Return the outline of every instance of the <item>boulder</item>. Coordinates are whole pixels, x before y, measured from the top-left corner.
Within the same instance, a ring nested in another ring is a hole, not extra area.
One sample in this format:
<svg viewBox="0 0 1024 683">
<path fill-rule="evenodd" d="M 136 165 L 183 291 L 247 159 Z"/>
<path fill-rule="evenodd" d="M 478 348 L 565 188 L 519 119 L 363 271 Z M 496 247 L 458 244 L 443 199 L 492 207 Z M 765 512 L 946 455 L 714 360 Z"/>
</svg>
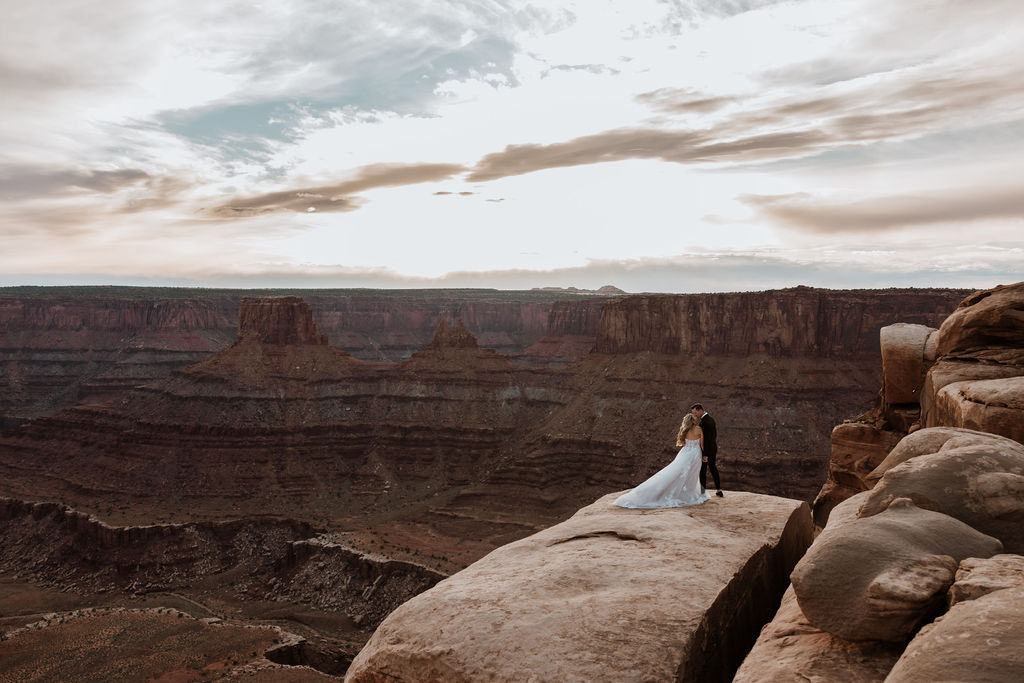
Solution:
<svg viewBox="0 0 1024 683">
<path fill-rule="evenodd" d="M 858 682 L 881 681 L 891 668 L 902 652 L 902 645 L 877 641 L 852 642 L 835 636 L 812 625 L 800 608 L 794 590 L 790 585 L 783 598 L 780 607 L 770 623 L 763 628 L 755 644 L 737 672 L 734 683 L 760 683 L 764 681 L 802 683 L 809 681 L 831 681 Z M 857 520 L 856 513 L 866 494 L 862 492 L 840 503 L 833 509 L 828 521 L 828 532 L 833 533 L 842 526 Z"/>
<path fill-rule="evenodd" d="M 880 328 L 884 402 L 888 404 L 919 404 L 920 394 L 929 365 L 935 358 L 935 328 L 914 324 L 897 323 Z"/>
<path fill-rule="evenodd" d="M 977 599 L 958 603 L 932 624 L 925 627 L 910 643 L 886 679 L 886 683 L 933 683 L 937 681 L 965 681 L 1016 682 L 1024 680 L 1024 586 L 996 591 Z"/>
<path fill-rule="evenodd" d="M 949 592 L 949 603 L 953 605 L 966 600 L 972 600 L 998 590 L 1017 587 L 1024 587 L 1024 555 L 1001 554 L 986 558 L 968 558 L 962 561 L 957 571 L 955 581 Z"/>
<path fill-rule="evenodd" d="M 800 609 L 795 593 L 791 586 L 785 593 L 779 609 L 771 622 L 764 627 L 756 643 L 738 670 L 732 683 L 805 683 L 809 681 L 842 681 L 846 683 L 874 683 L 883 680 L 903 651 L 901 644 L 872 641 L 853 642 L 835 636 L 812 625 Z"/>
<path fill-rule="evenodd" d="M 872 424 L 863 422 L 848 422 L 835 426 L 831 433 L 831 454 L 826 482 L 816 497 L 812 506 L 815 524 L 825 526 L 833 507 L 856 494 L 869 489 L 874 482 L 867 479 L 873 470 L 886 458 L 888 453 L 900 442 L 901 433 L 880 428 Z"/>
<path fill-rule="evenodd" d="M 1000 539 L 1008 552 L 1024 552 L 1024 451 L 1019 444 L 985 434 L 956 435 L 944 444 L 938 452 L 928 455 L 919 455 L 887 470 L 866 498 L 859 512 L 861 519 L 884 512 L 894 499 L 909 498 L 918 507 L 943 513 L 959 520 L 990 536 Z"/>
<path fill-rule="evenodd" d="M 1024 376 L 1024 365 L 1005 365 L 993 363 L 981 363 L 971 360 L 962 360 L 954 358 L 944 358 L 938 360 L 928 372 L 921 397 L 921 425 L 925 427 L 953 426 L 943 422 L 944 416 L 937 411 L 938 394 L 946 387 L 958 382 L 993 380 Z"/>
<path fill-rule="evenodd" d="M 998 379 L 961 381 L 944 386 L 936 395 L 932 419 L 938 423 L 978 430 L 1004 436 L 1024 444 L 1024 376 Z"/>
<path fill-rule="evenodd" d="M 610 505 L 619 493 L 610 494 L 579 511 L 569 520 L 502 547 L 399 607 L 382 623 L 351 665 L 345 681 L 597 681 L 728 681 L 785 590 L 788 571 L 811 541 L 812 526 L 807 505 L 795 500 L 738 492 L 696 506 L 648 510 L 629 510 Z"/>
<path fill-rule="evenodd" d="M 920 624 L 930 618 L 944 605 L 946 591 L 953 582 L 959 561 L 966 557 L 990 557 L 1003 549 L 1000 542 L 947 515 L 916 507 L 909 499 L 902 498 L 891 502 L 885 511 L 870 517 L 860 517 L 825 529 L 796 567 L 791 577 L 800 608 L 813 626 L 848 640 L 878 640 L 897 642 L 908 640 Z"/>
<path fill-rule="evenodd" d="M 947 356 L 966 357 L 1006 364 L 1024 365 L 1024 282 L 974 293 L 963 300 L 959 306 L 942 324 L 938 333 L 937 352 L 940 357 Z"/>
<path fill-rule="evenodd" d="M 953 449 L 981 444 L 988 444 L 995 448 L 1024 454 L 1024 446 L 1013 440 L 979 431 L 955 427 L 933 427 L 917 431 L 902 438 L 876 468 L 865 477 L 867 484 L 866 489 L 872 488 L 888 470 L 917 456 L 928 455 L 949 449 Z"/>
</svg>

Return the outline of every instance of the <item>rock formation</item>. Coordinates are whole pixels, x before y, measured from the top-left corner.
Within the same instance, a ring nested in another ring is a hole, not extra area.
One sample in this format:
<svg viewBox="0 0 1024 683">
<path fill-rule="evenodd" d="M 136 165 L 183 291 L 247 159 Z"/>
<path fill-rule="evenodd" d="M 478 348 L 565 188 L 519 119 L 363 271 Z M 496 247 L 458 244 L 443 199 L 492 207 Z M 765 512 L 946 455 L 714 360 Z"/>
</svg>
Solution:
<svg viewBox="0 0 1024 683">
<path fill-rule="evenodd" d="M 870 411 L 833 429 L 832 452 L 828 477 L 813 505 L 816 523 L 823 526 L 831 508 L 844 499 L 875 484 L 864 479 L 879 464 L 900 439 L 923 426 L 959 427 L 1006 436 L 1024 444 L 1024 357 L 1019 340 L 1024 337 L 1024 283 L 971 294 L 936 330 L 924 325 L 897 323 L 880 329 L 883 385 L 875 405 Z"/>
<path fill-rule="evenodd" d="M 936 681 L 1018 681 L 1024 679 L 1024 586 L 1000 590 L 976 599 L 958 603 L 933 623 L 925 627 L 909 645 L 886 678 L 886 683 L 928 683 Z"/>
<path fill-rule="evenodd" d="M 1000 542 L 949 516 L 917 508 L 909 499 L 901 498 L 891 502 L 883 512 L 826 528 L 797 566 L 791 578 L 800 609 L 814 626 L 846 640 L 876 640 L 899 642 L 908 640 L 920 624 L 944 607 L 946 590 L 953 584 L 959 560 L 969 557 L 989 557 L 1003 550 Z"/>
<path fill-rule="evenodd" d="M 756 293 L 630 296 L 610 301 L 602 310 L 596 350 L 601 353 L 617 354 L 647 351 L 667 354 L 802 356 L 841 358 L 845 359 L 867 355 L 877 362 L 879 328 L 897 322 L 938 324 L 964 292 L 948 290 L 921 290 L 847 291 L 840 293 L 803 287 Z"/>
<path fill-rule="evenodd" d="M 944 431 L 946 438 L 935 451 L 914 456 L 899 464 L 882 462 L 886 468 L 877 483 L 866 496 L 858 514 L 862 519 L 881 513 L 897 498 L 909 498 L 917 506 L 943 513 L 1001 541 L 1008 552 L 1024 553 L 1024 445 L 1004 438 L 966 430 Z"/>
<path fill-rule="evenodd" d="M 886 643 L 879 641 L 847 641 L 816 627 L 803 615 L 791 585 L 784 595 L 780 606 L 771 622 L 765 626 L 750 654 L 746 657 L 733 680 L 734 683 L 762 683 L 769 680 L 778 683 L 804 683 L 808 681 L 841 681 L 845 683 L 875 683 L 883 680 L 903 652 L 902 644 Z"/>
<path fill-rule="evenodd" d="M 1024 587 L 1024 555 L 999 554 L 988 558 L 967 558 L 961 562 L 956 575 L 956 579 L 949 592 L 950 606 L 969 600 L 975 599 L 996 591 L 1009 588 Z"/>
<path fill-rule="evenodd" d="M 885 679 L 889 681 L 971 680 L 1017 681 L 1024 671 L 1019 634 L 1024 623 L 1024 555 L 994 553 L 1003 544 L 1009 553 L 1022 553 L 1021 523 L 1024 519 L 1024 465 L 1020 426 L 1024 393 L 1021 342 L 1024 337 L 1024 283 L 970 295 L 936 332 L 910 324 L 882 329 L 883 386 L 873 410 L 833 430 L 833 457 L 827 482 L 815 502 L 815 519 L 827 526 L 793 573 L 793 598 L 767 627 L 740 672 L 739 680 L 753 680 L 758 670 L 772 680 L 805 680 L 821 674 L 828 681 L 849 664 L 853 675 L 842 680 L 882 680 L 893 658 L 893 647 L 879 648 L 875 639 L 911 640 Z M 915 522 L 888 523 L 894 512 Z"/>
<path fill-rule="evenodd" d="M 400 607 L 384 621 L 350 667 L 346 681 L 494 680 L 630 680 L 726 681 L 784 586 L 789 568 L 810 541 L 811 523 L 807 506 L 797 501 L 735 492 L 725 501 L 716 498 L 700 506 L 644 511 L 626 510 L 609 505 L 618 494 L 607 495 L 562 523 L 501 548 Z"/>
<path fill-rule="evenodd" d="M 236 339 L 238 312 L 243 292 L 226 290 L 192 290 L 114 287 L 72 288 L 0 287 L 0 385 L 7 390 L 0 395 L 0 430 L 78 403 L 120 398 L 137 385 L 159 380 L 228 346 Z M 438 290 L 375 292 L 317 289 L 304 298 L 313 308 L 314 321 L 334 346 L 364 360 L 400 361 L 428 343 L 441 318 L 461 318 L 484 346 L 506 354 L 522 354 L 521 361 L 561 365 L 577 360 L 591 350 L 597 333 L 598 315 L 606 297 L 562 292 L 499 292 L 491 290 Z M 543 341 L 542 352 L 524 352 L 529 346 Z"/>
<path fill-rule="evenodd" d="M 922 399 L 922 424 L 926 426 L 949 426 L 964 427 L 1006 436 L 1024 442 L 1024 402 L 1021 398 L 1024 387 L 1024 363 L 1024 282 L 976 293 L 966 298 L 942 325 L 938 333 L 937 348 L 939 363 L 929 371 Z"/>
</svg>

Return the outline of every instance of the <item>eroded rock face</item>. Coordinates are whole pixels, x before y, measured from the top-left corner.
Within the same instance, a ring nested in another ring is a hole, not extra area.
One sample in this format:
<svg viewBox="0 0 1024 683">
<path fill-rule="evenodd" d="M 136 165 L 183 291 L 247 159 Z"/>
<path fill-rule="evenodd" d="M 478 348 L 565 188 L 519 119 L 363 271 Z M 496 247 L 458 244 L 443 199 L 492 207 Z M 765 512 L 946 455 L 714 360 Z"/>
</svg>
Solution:
<svg viewBox="0 0 1024 683">
<path fill-rule="evenodd" d="M 1024 282 L 974 293 L 967 297 L 940 327 L 937 350 L 938 356 L 951 356 L 1019 365 L 1024 364 Z"/>
<path fill-rule="evenodd" d="M 972 428 L 999 434 L 1024 442 L 1024 381 L 1018 379 L 1024 375 L 1024 282 L 972 294 L 944 321 L 938 333 L 937 351 L 940 361 L 929 371 L 922 397 L 922 423 L 926 426 L 954 426 Z"/>
<path fill-rule="evenodd" d="M 854 642 L 837 637 L 813 625 L 801 609 L 791 585 L 783 598 L 779 609 L 770 623 L 763 628 L 755 644 L 739 669 L 734 681 L 742 683 L 760 683 L 764 681 L 803 683 L 807 681 L 843 681 L 856 682 L 881 681 L 902 653 L 902 645 L 877 641 Z M 843 526 L 857 520 L 857 511 L 867 493 L 861 492 L 838 504 L 828 519 L 828 533 L 833 534 Z"/>
<path fill-rule="evenodd" d="M 980 444 L 987 444 L 1006 450 L 1024 452 L 1018 443 L 1000 436 L 978 431 L 955 427 L 934 427 L 917 431 L 904 437 L 894 446 L 886 457 L 866 478 L 869 488 L 873 487 L 889 469 L 920 455 L 927 455 L 950 449 Z"/>
<path fill-rule="evenodd" d="M 1001 554 L 986 558 L 967 558 L 961 562 L 956 575 L 956 580 L 949 592 L 949 601 L 951 605 L 978 598 L 998 590 L 1009 588 L 1024 587 L 1024 556 L 1012 554 Z"/>
<path fill-rule="evenodd" d="M 826 528 L 797 566 L 791 577 L 800 607 L 813 626 L 848 640 L 878 640 L 894 642 L 906 641 L 921 623 L 935 614 L 944 604 L 946 591 L 953 582 L 959 560 L 968 557 L 988 557 L 1002 551 L 1002 543 L 949 516 L 915 507 L 909 499 L 902 498 L 891 502 L 883 512 Z"/>
<path fill-rule="evenodd" d="M 254 339 L 264 344 L 283 345 L 327 345 L 327 337 L 318 331 L 313 319 L 311 306 L 299 297 L 243 298 L 239 308 L 239 320 L 238 335 L 240 340 Z"/>
<path fill-rule="evenodd" d="M 812 625 L 801 610 L 791 586 L 785 593 L 778 611 L 771 622 L 764 627 L 755 645 L 737 672 L 733 683 L 762 683 L 767 680 L 776 683 L 805 683 L 809 681 L 841 681 L 845 683 L 875 683 L 883 680 L 902 653 L 902 645 L 877 641 L 854 642 L 839 638 Z"/>
<path fill-rule="evenodd" d="M 941 445 L 936 453 L 917 455 L 893 467 L 891 462 L 884 463 L 887 468 L 881 478 L 868 495 L 859 512 L 861 519 L 883 513 L 895 499 L 908 498 L 919 507 L 944 513 L 1002 541 L 1007 551 L 1016 553 L 1024 551 L 1024 447 L 1007 439 L 976 432 L 946 430 L 938 435 Z M 892 462 L 926 444 L 935 444 L 929 429 L 912 435 L 916 446 L 903 450 Z"/>
<path fill-rule="evenodd" d="M 863 354 L 877 354 L 879 347 L 879 327 L 899 322 L 935 325 L 951 302 L 963 296 L 963 291 L 941 290 L 917 291 L 912 297 L 906 292 L 834 292 L 803 287 L 776 291 L 732 294 L 660 295 L 632 296 L 610 301 L 602 310 L 596 348 L 602 354 L 646 351 L 676 354 L 725 354 L 748 355 L 762 353 L 775 356 L 806 355 L 847 358 Z M 932 306 L 927 313 L 923 307 L 926 301 Z"/>
<path fill-rule="evenodd" d="M 931 419 L 935 422 L 959 426 L 1005 436 L 1024 444 L 1024 376 L 998 379 L 961 381 L 945 385 L 936 395 Z"/>
<path fill-rule="evenodd" d="M 784 590 L 786 569 L 810 542 L 811 526 L 806 503 L 739 492 L 698 506 L 641 511 L 612 507 L 616 492 L 581 510 L 569 520 L 497 550 L 400 607 L 385 620 L 351 666 L 345 681 L 477 681 L 662 680 L 699 681 L 730 680 L 737 661 L 756 634 L 758 620 L 751 611 L 770 609 L 772 598 Z"/>
<path fill-rule="evenodd" d="M 831 454 L 826 482 L 815 499 L 812 507 L 816 525 L 825 526 L 834 507 L 852 496 L 871 488 L 874 482 L 869 479 L 872 473 L 884 460 L 890 452 L 900 441 L 902 433 L 880 428 L 871 423 L 857 422 L 848 422 L 836 426 L 831 433 Z"/>
<path fill-rule="evenodd" d="M 996 591 L 982 597 L 954 605 L 948 612 L 926 627 L 912 640 L 886 679 L 886 683 L 932 683 L 936 681 L 1004 681 L 1008 683 L 1024 680 L 1024 586 Z"/>
<path fill-rule="evenodd" d="M 892 404 L 919 403 L 921 390 L 928 367 L 935 358 L 935 328 L 915 324 L 898 323 L 881 328 L 880 332 L 883 378 L 883 392 L 886 402 Z"/>
</svg>

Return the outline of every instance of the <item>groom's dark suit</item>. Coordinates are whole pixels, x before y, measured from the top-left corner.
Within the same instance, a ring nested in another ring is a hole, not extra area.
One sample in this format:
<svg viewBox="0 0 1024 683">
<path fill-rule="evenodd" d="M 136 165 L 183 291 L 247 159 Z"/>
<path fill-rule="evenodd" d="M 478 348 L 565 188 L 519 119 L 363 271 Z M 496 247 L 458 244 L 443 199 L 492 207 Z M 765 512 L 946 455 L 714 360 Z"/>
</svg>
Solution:
<svg viewBox="0 0 1024 683">
<path fill-rule="evenodd" d="M 702 463 L 699 475 L 699 478 L 702 489 L 706 489 L 706 474 L 709 469 L 715 482 L 716 489 L 721 490 L 720 479 L 716 463 L 717 451 L 717 428 L 714 420 L 707 412 L 700 418 L 699 425 L 703 432 L 704 442 L 703 455 L 708 461 Z"/>
</svg>

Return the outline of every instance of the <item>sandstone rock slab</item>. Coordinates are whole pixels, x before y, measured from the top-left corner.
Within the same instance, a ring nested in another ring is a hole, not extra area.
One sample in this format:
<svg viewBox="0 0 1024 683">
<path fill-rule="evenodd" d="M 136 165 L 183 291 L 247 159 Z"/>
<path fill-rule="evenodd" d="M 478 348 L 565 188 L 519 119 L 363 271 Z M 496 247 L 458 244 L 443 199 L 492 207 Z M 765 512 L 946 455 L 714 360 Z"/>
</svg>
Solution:
<svg viewBox="0 0 1024 683">
<path fill-rule="evenodd" d="M 1012 554 L 1001 554 L 986 558 L 967 558 L 960 563 L 953 586 L 949 589 L 949 601 L 951 606 L 967 600 L 972 600 L 995 591 L 1009 588 L 1024 587 L 1024 556 Z"/>
<path fill-rule="evenodd" d="M 934 354 L 934 336 L 937 330 L 924 325 L 898 323 L 880 328 L 884 402 L 890 404 L 919 403 L 921 391 L 929 364 L 928 360 L 929 340 L 932 339 L 931 350 Z"/>
<path fill-rule="evenodd" d="M 919 507 L 940 512 L 958 519 L 983 533 L 1000 539 L 1008 552 L 1018 553 L 1024 551 L 1024 450 L 1014 442 L 984 434 L 960 434 L 945 442 L 939 452 L 915 457 L 887 470 L 868 496 L 859 513 L 862 518 L 881 513 L 897 498 L 909 498 Z"/>
<path fill-rule="evenodd" d="M 814 626 L 847 640 L 878 640 L 897 642 L 908 640 L 918 626 L 943 606 L 947 589 L 952 584 L 959 561 L 966 557 L 989 557 L 1003 549 L 1000 542 L 947 515 L 917 508 L 906 498 L 894 501 L 880 514 L 848 521 L 822 533 L 796 567 L 791 577 L 800 608 Z"/>
<path fill-rule="evenodd" d="M 921 423 L 923 427 L 953 426 L 943 421 L 944 417 L 937 410 L 938 396 L 945 387 L 959 382 L 993 380 L 1024 376 L 1024 365 L 1007 365 L 995 363 L 982 363 L 969 359 L 961 359 L 951 357 L 939 359 L 928 371 L 921 397 Z"/>
<path fill-rule="evenodd" d="M 650 510 L 627 510 L 610 505 L 619 493 L 608 494 L 562 523 L 499 549 L 398 608 L 383 622 L 351 666 L 346 681 L 577 681 L 728 680 L 786 586 L 786 573 L 810 541 L 812 529 L 808 507 L 799 501 L 732 491 L 699 506 Z"/>
<path fill-rule="evenodd" d="M 945 386 L 936 394 L 933 420 L 943 424 L 978 430 L 1004 436 L 1024 444 L 1024 376 L 1008 378 L 957 382 Z"/>
<path fill-rule="evenodd" d="M 925 628 L 912 640 L 886 679 L 886 683 L 933 683 L 937 681 L 963 681 L 1016 682 L 1024 680 L 1024 587 L 997 591 L 976 599 L 954 605 L 947 613 Z"/>
</svg>

